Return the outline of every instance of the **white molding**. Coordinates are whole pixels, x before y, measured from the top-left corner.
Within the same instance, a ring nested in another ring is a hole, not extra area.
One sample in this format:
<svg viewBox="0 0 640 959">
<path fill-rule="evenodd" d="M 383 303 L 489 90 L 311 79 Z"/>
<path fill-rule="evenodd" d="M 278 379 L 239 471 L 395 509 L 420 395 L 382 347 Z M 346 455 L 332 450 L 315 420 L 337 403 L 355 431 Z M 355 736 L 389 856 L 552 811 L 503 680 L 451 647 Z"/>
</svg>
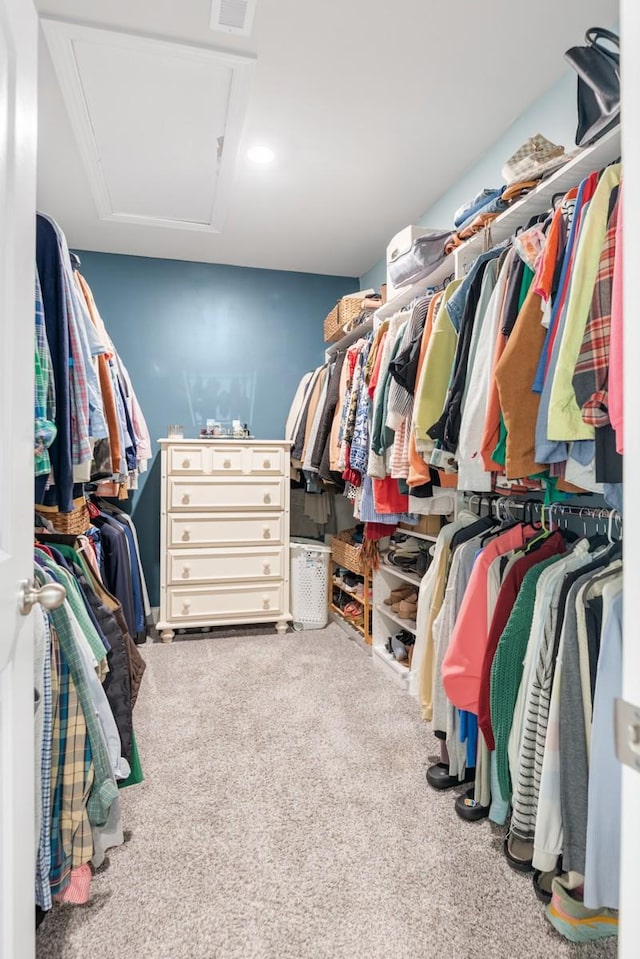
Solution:
<svg viewBox="0 0 640 959">
<path fill-rule="evenodd" d="M 256 58 L 254 54 L 231 52 L 215 48 L 175 42 L 146 35 L 133 34 L 50 17 L 41 17 L 41 24 L 47 41 L 100 220 L 211 233 L 220 233 L 228 209 L 236 159 L 243 131 L 244 119 L 252 85 Z M 94 134 L 89 107 L 84 94 L 81 76 L 73 45 L 80 41 L 130 51 L 165 56 L 167 60 L 188 59 L 232 69 L 232 74 L 222 156 L 217 169 L 212 169 L 212 176 L 218 180 L 213 205 L 207 222 L 193 221 L 114 211 Z"/>
</svg>

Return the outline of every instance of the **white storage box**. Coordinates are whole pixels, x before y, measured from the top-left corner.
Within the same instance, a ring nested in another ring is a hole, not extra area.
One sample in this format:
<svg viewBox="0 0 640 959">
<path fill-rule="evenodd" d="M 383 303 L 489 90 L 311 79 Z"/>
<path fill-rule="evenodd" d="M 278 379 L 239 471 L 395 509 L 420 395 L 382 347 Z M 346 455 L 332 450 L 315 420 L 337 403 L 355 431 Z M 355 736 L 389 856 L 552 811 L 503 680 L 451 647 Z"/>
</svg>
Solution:
<svg viewBox="0 0 640 959">
<path fill-rule="evenodd" d="M 328 600 L 330 547 L 316 540 L 300 538 L 290 538 L 290 584 L 291 612 L 294 628 L 303 629 L 323 629 L 328 623 Z"/>
<path fill-rule="evenodd" d="M 387 247 L 387 299 L 391 300 L 399 291 L 419 279 L 425 274 L 425 270 L 420 268 L 419 264 L 414 264 L 415 275 L 409 277 L 402 282 L 394 282 L 393 277 L 397 275 L 397 264 L 403 260 L 411 260 L 411 252 L 415 242 L 421 237 L 434 237 L 434 251 L 429 251 L 428 257 L 432 257 L 435 251 L 440 250 L 442 260 L 444 256 L 444 244 L 450 231 L 442 231 L 430 229 L 423 226 L 408 226 L 396 234 Z M 440 249 L 440 239 L 442 244 Z"/>
</svg>

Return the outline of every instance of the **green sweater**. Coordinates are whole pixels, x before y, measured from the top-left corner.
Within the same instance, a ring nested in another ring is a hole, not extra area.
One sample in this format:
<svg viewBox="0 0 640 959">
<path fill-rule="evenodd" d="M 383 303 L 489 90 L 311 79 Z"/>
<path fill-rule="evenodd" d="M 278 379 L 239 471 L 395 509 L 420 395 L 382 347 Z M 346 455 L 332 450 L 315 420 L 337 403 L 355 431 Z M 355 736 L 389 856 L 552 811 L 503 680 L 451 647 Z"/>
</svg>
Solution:
<svg viewBox="0 0 640 959">
<path fill-rule="evenodd" d="M 563 557 L 554 556 L 539 563 L 526 573 L 508 621 L 500 638 L 491 669 L 490 690 L 491 721 L 494 735 L 497 772 L 501 793 L 506 798 L 512 794 L 509 767 L 508 746 L 518 692 L 523 673 L 523 668 L 535 607 L 537 583 L 543 571 Z"/>
</svg>

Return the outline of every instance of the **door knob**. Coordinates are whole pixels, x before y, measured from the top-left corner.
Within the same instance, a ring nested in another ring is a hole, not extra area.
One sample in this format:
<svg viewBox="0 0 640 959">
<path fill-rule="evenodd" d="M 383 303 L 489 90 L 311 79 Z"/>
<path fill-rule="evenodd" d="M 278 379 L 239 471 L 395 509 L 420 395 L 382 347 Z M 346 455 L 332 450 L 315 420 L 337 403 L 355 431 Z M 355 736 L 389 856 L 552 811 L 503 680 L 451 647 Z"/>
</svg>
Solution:
<svg viewBox="0 0 640 959">
<path fill-rule="evenodd" d="M 62 606 L 66 599 L 66 590 L 63 585 L 56 583 L 48 583 L 37 589 L 32 579 L 28 579 L 21 583 L 21 599 L 20 612 L 24 615 L 28 615 L 34 605 L 38 603 L 43 606 L 46 610 L 51 611 L 57 609 Z"/>
</svg>

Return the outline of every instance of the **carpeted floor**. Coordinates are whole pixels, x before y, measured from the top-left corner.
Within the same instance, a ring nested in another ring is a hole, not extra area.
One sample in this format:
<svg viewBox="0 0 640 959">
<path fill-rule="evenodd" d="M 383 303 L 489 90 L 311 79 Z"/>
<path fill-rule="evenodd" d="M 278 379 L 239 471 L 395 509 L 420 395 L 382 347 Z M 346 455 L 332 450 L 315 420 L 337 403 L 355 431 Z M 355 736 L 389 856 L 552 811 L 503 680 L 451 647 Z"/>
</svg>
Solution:
<svg viewBox="0 0 640 959">
<path fill-rule="evenodd" d="M 93 879 L 91 902 L 85 907 L 57 906 L 38 931 L 38 959 L 361 959 L 549 959 L 615 957 L 615 939 L 576 948 L 563 940 L 548 924 L 528 878 L 512 872 L 501 853 L 501 833 L 487 822 L 468 825 L 455 816 L 452 793 L 438 794 L 426 785 L 424 773 L 437 748 L 412 699 L 373 669 L 370 658 L 335 625 L 318 632 L 198 637 L 143 648 L 149 666 L 134 719 L 147 781 L 122 793 L 125 828 L 131 836 Z"/>
</svg>

